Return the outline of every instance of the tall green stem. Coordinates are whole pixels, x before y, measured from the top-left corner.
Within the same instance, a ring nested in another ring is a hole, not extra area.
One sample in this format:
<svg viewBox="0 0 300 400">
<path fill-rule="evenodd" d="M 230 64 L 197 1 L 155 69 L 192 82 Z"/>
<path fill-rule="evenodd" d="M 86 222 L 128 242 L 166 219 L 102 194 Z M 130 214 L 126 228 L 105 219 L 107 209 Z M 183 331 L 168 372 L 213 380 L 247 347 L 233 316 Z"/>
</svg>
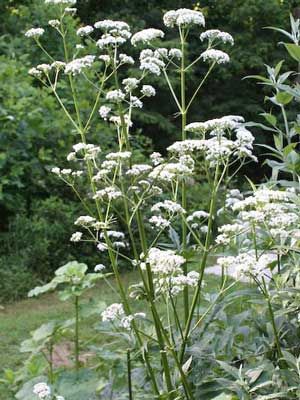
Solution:
<svg viewBox="0 0 300 400">
<path fill-rule="evenodd" d="M 74 344 L 75 364 L 75 368 L 78 373 L 78 371 L 80 366 L 79 357 L 79 297 L 77 296 L 75 296 L 74 307 L 75 305 L 75 329 Z"/>
<path fill-rule="evenodd" d="M 181 48 L 182 55 L 181 62 L 180 74 L 181 88 L 181 139 L 186 141 L 186 133 L 185 129 L 186 125 L 186 98 L 185 93 L 186 89 L 185 54 L 185 33 L 183 28 L 180 32 Z M 185 285 L 183 293 L 184 303 L 184 314 L 185 322 L 187 322 L 189 313 L 189 294 L 188 287 L 189 286 Z M 182 229 L 181 227 L 182 235 L 182 247 L 183 255 L 186 251 L 187 245 L 187 228 L 184 217 L 182 217 Z M 183 179 L 182 184 L 181 205 L 186 211 L 187 205 L 187 201 L 186 184 Z M 183 266 L 183 271 L 185 275 L 187 275 L 188 267 L 187 262 Z"/>
<path fill-rule="evenodd" d="M 180 356 L 180 362 L 183 362 L 185 351 L 186 346 L 190 331 L 192 321 L 194 313 L 201 290 L 203 279 L 211 242 L 214 213 L 216 201 L 216 196 L 218 188 L 220 182 L 218 177 L 219 175 L 219 165 L 217 165 L 215 173 L 214 184 L 213 184 L 209 213 L 208 228 L 204 247 L 203 254 L 200 266 L 200 275 L 198 285 L 193 297 L 191 306 L 189 312 L 188 318 L 186 324 L 184 334 L 184 339 L 182 345 Z"/>
<path fill-rule="evenodd" d="M 129 400 L 133 400 L 132 386 L 131 371 L 131 354 L 130 349 L 127 349 L 127 367 L 128 385 L 128 390 Z"/>
</svg>

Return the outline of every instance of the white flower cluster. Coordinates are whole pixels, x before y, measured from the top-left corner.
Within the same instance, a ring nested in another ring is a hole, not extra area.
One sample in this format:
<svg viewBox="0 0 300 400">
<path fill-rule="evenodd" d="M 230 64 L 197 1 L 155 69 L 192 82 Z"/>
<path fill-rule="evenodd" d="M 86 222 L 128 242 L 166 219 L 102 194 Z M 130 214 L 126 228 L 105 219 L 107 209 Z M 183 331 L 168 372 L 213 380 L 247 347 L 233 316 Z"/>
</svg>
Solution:
<svg viewBox="0 0 300 400">
<path fill-rule="evenodd" d="M 125 99 L 125 93 L 123 92 L 119 89 L 115 89 L 115 90 L 108 91 L 106 94 L 106 100 L 113 102 L 119 103 Z"/>
<path fill-rule="evenodd" d="M 79 242 L 81 239 L 83 234 L 81 233 L 83 232 L 76 232 L 74 233 L 73 233 L 70 239 L 71 242 Z"/>
<path fill-rule="evenodd" d="M 149 223 L 155 227 L 159 229 L 164 229 L 170 226 L 171 224 L 171 222 L 160 215 L 154 215 L 149 219 Z"/>
<path fill-rule="evenodd" d="M 154 87 L 150 85 L 143 85 L 141 91 L 142 94 L 146 97 L 150 97 L 155 96 L 156 92 L 156 91 Z"/>
<path fill-rule="evenodd" d="M 211 132 L 211 135 L 218 135 L 219 133 L 223 134 L 227 130 L 232 130 L 238 128 L 244 122 L 244 118 L 240 116 L 229 115 L 223 117 L 210 120 L 203 122 L 196 122 L 186 125 L 186 131 L 194 132 L 199 133 Z"/>
<path fill-rule="evenodd" d="M 178 214 L 183 214 L 186 212 L 181 205 L 173 201 L 169 200 L 164 200 L 166 201 L 156 203 L 151 207 L 151 211 L 154 212 L 159 212 L 164 211 L 168 213 L 169 215 Z"/>
<path fill-rule="evenodd" d="M 83 152 L 84 156 L 84 159 L 88 160 L 92 160 L 96 158 L 99 153 L 101 152 L 101 148 L 100 147 L 93 144 L 81 143 L 81 142 L 74 145 L 73 144 L 73 148 L 74 152 L 69 153 L 68 157 L 66 158 L 70 161 L 75 160 L 79 153 Z"/>
<path fill-rule="evenodd" d="M 189 176 L 193 174 L 193 164 L 189 161 L 193 160 L 189 157 L 187 161 L 186 155 L 185 156 L 179 158 L 179 162 L 161 164 L 157 165 L 149 175 L 149 178 L 155 180 L 159 180 L 163 182 L 169 182 L 180 177 L 184 177 Z M 182 142 L 177 142 L 180 143 Z"/>
<path fill-rule="evenodd" d="M 76 177 L 80 177 L 83 173 L 83 171 L 73 171 L 70 169 L 61 169 L 57 167 L 53 167 L 51 170 L 51 172 L 60 177 L 65 178 L 70 177 L 70 176 L 74 178 Z"/>
<path fill-rule="evenodd" d="M 180 273 L 182 272 L 181 267 L 185 262 L 184 256 L 176 255 L 175 251 L 169 250 L 161 250 L 154 247 L 149 250 L 148 255 L 146 259 L 146 263 L 149 263 L 151 270 L 153 274 L 164 275 L 173 275 L 179 272 Z"/>
<path fill-rule="evenodd" d="M 75 59 L 65 65 L 65 73 L 68 74 L 76 75 L 81 73 L 83 69 L 91 67 L 95 59 L 95 55 L 87 55 L 83 57 Z"/>
<path fill-rule="evenodd" d="M 112 46 L 115 47 L 121 45 L 127 41 L 131 37 L 130 26 L 125 22 L 121 21 L 107 20 L 102 20 L 104 21 L 99 21 L 94 24 L 94 27 L 101 30 L 105 32 L 101 37 L 95 44 L 101 49 Z"/>
<path fill-rule="evenodd" d="M 150 28 L 142 30 L 136 33 L 132 36 L 131 41 L 132 45 L 135 46 L 139 43 L 149 44 L 152 41 L 159 38 L 163 38 L 164 36 L 164 32 L 158 29 Z"/>
<path fill-rule="evenodd" d="M 102 264 L 97 264 L 94 269 L 95 272 L 101 272 L 105 270 L 106 268 L 106 266 Z"/>
<path fill-rule="evenodd" d="M 163 19 L 165 26 L 169 27 L 173 27 L 176 25 L 180 27 L 181 26 L 194 24 L 195 25 L 205 26 L 205 19 L 203 15 L 200 11 L 198 11 L 182 8 L 183 9 L 171 10 L 169 11 L 164 14 Z"/>
<path fill-rule="evenodd" d="M 256 226 L 256 234 L 258 238 L 262 235 L 267 235 L 273 241 L 279 245 L 285 244 L 288 239 L 292 244 L 294 235 L 297 235 L 300 218 L 297 212 L 297 207 L 293 201 L 294 194 L 288 190 L 284 191 L 270 189 L 265 187 L 261 187 L 254 192 L 252 196 L 235 200 L 231 205 L 232 210 L 238 213 L 236 220 L 232 224 L 223 226 L 219 230 L 220 234 L 216 239 L 217 244 L 229 244 L 230 240 L 235 237 L 242 234 L 252 233 L 253 226 Z"/>
<path fill-rule="evenodd" d="M 60 24 L 60 21 L 57 19 L 52 19 L 54 20 L 49 20 L 48 23 L 48 25 L 56 29 L 59 28 Z"/>
<path fill-rule="evenodd" d="M 75 5 L 77 1 L 78 0 L 45 0 L 45 4 L 60 5 L 58 4 L 65 5 Z"/>
<path fill-rule="evenodd" d="M 217 29 L 212 29 L 204 32 L 200 34 L 200 40 L 203 41 L 207 39 L 209 42 L 211 44 L 216 41 L 220 41 L 224 43 L 228 43 L 232 45 L 234 44 L 234 40 L 232 36 L 228 33 L 227 32 L 223 32 Z"/>
<path fill-rule="evenodd" d="M 248 130 L 241 125 L 242 117 L 236 116 L 228 116 L 217 119 L 211 120 L 204 122 L 195 122 L 186 126 L 186 130 L 202 134 L 203 137 L 208 131 L 213 138 L 207 139 L 189 139 L 176 142 L 167 148 L 168 151 L 179 156 L 187 155 L 196 152 L 204 152 L 205 159 L 209 162 L 212 168 L 218 160 L 223 161 L 229 157 L 232 156 L 239 158 L 249 157 L 256 161 L 256 157 L 252 155 L 254 137 Z M 223 136 L 227 133 L 232 133 L 236 136 L 236 140 L 229 140 Z"/>
<path fill-rule="evenodd" d="M 35 384 L 33 388 L 33 393 L 38 396 L 39 399 L 45 399 L 50 398 L 51 392 L 51 390 L 49 386 L 45 382 L 42 382 Z"/>
<path fill-rule="evenodd" d="M 96 221 L 97 220 L 93 217 L 89 216 L 79 216 L 74 223 L 75 225 L 85 227 L 90 227 L 94 225 Z"/>
<path fill-rule="evenodd" d="M 134 78 L 127 78 L 123 79 L 122 83 L 124 86 L 125 93 L 126 92 L 130 92 L 137 88 L 139 84 L 140 81 L 138 79 Z"/>
<path fill-rule="evenodd" d="M 143 313 L 137 313 L 130 315 L 126 315 L 122 304 L 120 303 L 114 303 L 109 306 L 101 313 L 103 323 L 104 322 L 109 322 L 115 324 L 119 327 L 124 329 L 129 330 L 131 329 L 131 325 L 133 320 L 139 318 L 144 318 L 147 316 Z"/>
<path fill-rule="evenodd" d="M 220 50 L 214 49 L 209 49 L 201 53 L 201 58 L 202 58 L 204 62 L 214 62 L 218 64 L 224 64 L 229 62 L 230 60 L 230 58 L 228 54 Z"/>
<path fill-rule="evenodd" d="M 82 27 L 78 29 L 76 33 L 77 35 L 82 37 L 90 35 L 94 30 L 94 28 L 92 26 L 88 25 L 83 27 Z"/>
<path fill-rule="evenodd" d="M 140 69 L 154 74 L 156 75 L 160 75 L 161 74 L 161 70 L 166 66 L 159 52 L 151 50 L 152 49 L 146 49 L 141 51 L 140 56 Z"/>
<path fill-rule="evenodd" d="M 164 158 L 162 156 L 159 152 L 153 152 L 150 156 L 150 158 L 154 166 L 156 166 L 164 162 Z"/>
<path fill-rule="evenodd" d="M 110 200 L 108 201 L 114 200 L 122 196 L 122 192 L 113 186 L 109 186 L 105 188 L 97 191 L 93 197 L 93 199 L 94 199 L 105 200 L 103 199 Z"/>
<path fill-rule="evenodd" d="M 199 273 L 195 271 L 191 271 L 186 274 L 188 275 L 181 274 L 174 276 L 168 277 L 170 276 L 164 276 L 154 279 L 153 282 L 155 287 L 155 291 L 157 295 L 164 294 L 169 297 L 170 296 L 177 296 L 187 286 L 192 287 L 196 287 L 199 281 Z"/>
<path fill-rule="evenodd" d="M 134 164 L 128 171 L 127 169 L 126 175 L 133 176 L 138 176 L 146 173 L 152 170 L 152 168 L 150 165 L 144 164 Z"/>
<path fill-rule="evenodd" d="M 100 117 L 104 119 L 104 120 L 108 120 L 107 119 L 108 116 L 111 111 L 111 107 L 105 106 L 101 106 L 99 109 L 99 113 Z"/>
<path fill-rule="evenodd" d="M 231 266 L 234 266 L 234 274 L 237 279 L 244 277 L 251 276 L 258 278 L 265 275 L 269 272 L 269 265 L 276 260 L 276 254 L 272 253 L 263 254 L 257 259 L 253 251 L 249 252 L 241 253 L 236 256 L 227 256 L 218 258 L 217 263 L 221 268 L 227 269 Z"/>
<path fill-rule="evenodd" d="M 34 38 L 36 39 L 43 35 L 45 31 L 43 28 L 32 28 L 27 31 L 26 30 L 25 36 L 29 38 L 33 37 Z"/>
<path fill-rule="evenodd" d="M 134 59 L 130 56 L 126 54 L 122 53 L 120 53 L 119 56 L 119 63 L 122 64 L 126 64 L 133 65 L 134 63 Z"/>
</svg>

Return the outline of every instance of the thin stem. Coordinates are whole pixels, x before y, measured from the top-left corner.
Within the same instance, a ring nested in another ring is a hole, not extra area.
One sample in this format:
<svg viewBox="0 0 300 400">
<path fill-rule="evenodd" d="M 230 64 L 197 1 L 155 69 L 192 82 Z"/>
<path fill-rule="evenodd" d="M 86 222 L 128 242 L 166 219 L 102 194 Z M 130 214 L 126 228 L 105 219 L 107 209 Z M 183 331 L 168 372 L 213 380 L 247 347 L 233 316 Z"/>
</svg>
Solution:
<svg viewBox="0 0 300 400">
<path fill-rule="evenodd" d="M 128 386 L 128 390 L 129 400 L 133 400 L 132 386 L 131 369 L 131 356 L 130 349 L 127 349 L 127 370 Z"/>
<path fill-rule="evenodd" d="M 77 373 L 79 370 L 80 365 L 79 358 L 79 297 L 77 296 L 75 296 L 74 307 L 75 305 L 75 330 L 74 345 L 75 363 L 75 367 Z"/>
<path fill-rule="evenodd" d="M 199 91 L 205 82 L 209 75 L 212 70 L 216 64 L 216 62 L 213 62 L 210 67 L 206 74 L 195 91 L 190 100 L 186 108 L 186 111 L 188 111 L 188 110 L 192 104 Z"/>
<path fill-rule="evenodd" d="M 200 266 L 200 275 L 198 285 L 194 294 L 191 306 L 189 312 L 188 320 L 187 320 L 184 333 L 184 340 L 182 344 L 181 352 L 180 357 L 180 361 L 182 364 L 184 358 L 185 350 L 190 332 L 191 325 L 195 308 L 196 308 L 199 294 L 200 295 L 204 273 L 205 268 L 209 252 L 211 241 L 212 230 L 214 214 L 216 199 L 217 190 L 222 178 L 224 171 L 219 180 L 218 178 L 219 172 L 219 163 L 216 168 L 215 175 L 210 204 L 209 214 L 208 227 L 204 248 L 202 259 Z"/>
<path fill-rule="evenodd" d="M 179 29 L 180 34 L 181 46 L 181 52 L 182 52 L 180 73 L 181 91 L 181 138 L 183 141 L 186 140 L 186 133 L 185 129 L 186 125 L 186 112 L 187 114 L 186 105 L 186 97 L 185 90 L 186 92 L 185 67 L 185 33 L 184 29 Z M 184 317 L 185 323 L 187 322 L 189 313 L 189 292 L 188 287 L 186 284 L 183 291 L 184 311 Z M 185 220 L 182 215 L 181 227 L 182 241 L 182 251 L 184 255 L 187 248 L 187 228 Z M 183 179 L 181 187 L 182 191 L 181 196 L 181 205 L 185 211 L 187 207 L 187 202 L 186 183 Z M 188 263 L 186 262 L 183 266 L 184 275 L 187 275 L 188 269 Z"/>
</svg>

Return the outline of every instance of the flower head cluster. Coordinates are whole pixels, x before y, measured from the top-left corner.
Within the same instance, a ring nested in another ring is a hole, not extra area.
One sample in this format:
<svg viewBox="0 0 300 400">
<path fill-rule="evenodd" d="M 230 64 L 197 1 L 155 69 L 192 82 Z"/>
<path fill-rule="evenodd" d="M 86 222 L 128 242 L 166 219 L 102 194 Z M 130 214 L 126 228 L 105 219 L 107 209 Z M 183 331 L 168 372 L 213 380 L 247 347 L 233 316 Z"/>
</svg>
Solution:
<svg viewBox="0 0 300 400">
<path fill-rule="evenodd" d="M 31 38 L 31 37 L 36 39 L 43 35 L 45 31 L 43 28 L 32 28 L 27 31 L 26 30 L 25 36 L 29 38 Z"/>
<path fill-rule="evenodd" d="M 172 297 L 177 295 L 184 290 L 184 288 L 188 286 L 191 287 L 196 287 L 199 281 L 199 273 L 195 271 L 189 271 L 186 276 L 182 273 L 171 277 L 167 276 L 163 276 L 154 279 L 155 291 L 157 295 L 163 294 L 167 296 L 167 297 L 172 296 Z"/>
<path fill-rule="evenodd" d="M 92 65 L 95 59 L 95 55 L 87 55 L 83 57 L 75 59 L 65 65 L 65 73 L 68 74 L 76 75 L 81 73 L 83 69 L 90 68 Z"/>
<path fill-rule="evenodd" d="M 178 214 L 183 214 L 186 212 L 182 207 L 181 205 L 173 201 L 169 200 L 165 200 L 165 201 L 154 204 L 151 209 L 152 212 L 160 212 L 164 211 L 168 213 L 169 215 Z"/>
<path fill-rule="evenodd" d="M 45 0 L 45 4 L 60 5 L 58 4 L 65 5 L 75 5 L 77 1 L 78 0 Z"/>
<path fill-rule="evenodd" d="M 146 263 L 149 263 L 151 270 L 153 274 L 164 275 L 172 275 L 177 273 L 182 272 L 181 267 L 185 262 L 184 256 L 176 255 L 175 251 L 169 250 L 161 250 L 154 247 L 149 250 L 148 255 L 146 259 Z"/>
<path fill-rule="evenodd" d="M 100 39 L 96 43 L 99 48 L 102 49 L 106 47 L 113 47 L 121 45 L 127 41 L 131 37 L 130 26 L 125 22 L 121 21 L 107 20 L 102 20 L 104 21 L 99 21 L 94 24 L 94 28 L 104 31 Z"/>
<path fill-rule="evenodd" d="M 224 64 L 229 62 L 230 60 L 230 58 L 228 54 L 220 50 L 214 49 L 208 49 L 201 54 L 201 58 L 202 58 L 204 62 L 214 62 L 218 64 Z"/>
<path fill-rule="evenodd" d="M 269 269 L 269 265 L 276 260 L 276 254 L 272 253 L 268 253 L 264 254 L 257 258 L 254 252 L 244 252 L 246 253 L 241 253 L 236 256 L 229 256 L 221 257 L 217 260 L 217 264 L 221 267 L 227 269 L 233 267 L 232 275 L 233 275 L 237 278 L 247 277 L 252 276 L 258 278 L 268 273 Z"/>
<path fill-rule="evenodd" d="M 51 390 L 49 386 L 44 382 L 40 382 L 40 383 L 35 384 L 33 388 L 33 393 L 38 396 L 39 399 L 45 399 L 50 398 L 51 392 Z"/>
<path fill-rule="evenodd" d="M 76 33 L 77 33 L 77 35 L 82 37 L 90 35 L 94 30 L 94 28 L 92 26 L 88 25 L 83 27 L 82 27 L 78 29 Z"/>
<path fill-rule="evenodd" d="M 185 129 L 190 132 L 203 133 L 210 132 L 210 134 L 215 136 L 221 133 L 222 135 L 227 130 L 232 130 L 238 128 L 244 122 L 244 118 L 240 116 L 229 115 L 223 117 L 210 120 L 203 122 L 196 122 L 188 124 Z"/>
<path fill-rule="evenodd" d="M 102 321 L 105 322 L 109 322 L 115 324 L 119 327 L 124 329 L 129 330 L 131 329 L 131 325 L 133 320 L 139 318 L 144 318 L 147 316 L 143 313 L 137 313 L 129 315 L 126 315 L 122 304 L 120 303 L 113 303 L 104 310 L 101 315 L 102 317 Z"/>
<path fill-rule="evenodd" d="M 158 29 L 150 28 L 149 28 L 138 32 L 133 35 L 131 39 L 131 43 L 135 46 L 139 43 L 148 44 L 152 41 L 164 37 L 164 32 Z"/>
<path fill-rule="evenodd" d="M 211 29 L 201 33 L 200 38 L 201 41 L 208 40 L 210 44 L 214 43 L 216 41 L 220 41 L 224 43 L 228 43 L 232 45 L 234 44 L 234 40 L 232 36 L 228 33 L 227 32 L 223 32 L 217 29 Z"/>
<path fill-rule="evenodd" d="M 227 224 L 219 229 L 220 234 L 215 241 L 220 244 L 228 244 L 232 238 L 241 235 L 251 235 L 253 231 L 253 226 L 255 226 L 256 234 L 259 237 L 266 235 L 274 242 L 280 244 L 286 243 L 287 240 L 293 241 L 293 234 L 298 231 L 298 227 L 300 219 L 296 209 L 297 208 L 293 201 L 293 193 L 287 190 L 286 191 L 274 190 L 265 187 L 261 187 L 254 192 L 254 194 L 243 199 L 242 195 L 230 202 L 230 206 L 233 211 L 237 213 L 237 217 L 232 224 Z"/>
<path fill-rule="evenodd" d="M 165 66 L 165 63 L 159 53 L 150 49 L 144 49 L 140 54 L 140 68 L 141 70 L 149 72 L 156 75 L 160 75 L 161 71 Z"/>
<path fill-rule="evenodd" d="M 198 11 L 182 8 L 183 9 L 171 10 L 169 11 L 164 14 L 163 19 L 165 26 L 169 27 L 173 27 L 176 25 L 180 27 L 180 26 L 189 25 L 196 25 L 205 26 L 205 19 L 203 15 L 200 11 Z"/>
<path fill-rule="evenodd" d="M 97 199 L 102 200 L 106 199 L 107 200 L 114 200 L 122 196 L 122 192 L 113 186 L 109 186 L 105 188 L 97 191 L 93 197 L 93 199 Z"/>
</svg>

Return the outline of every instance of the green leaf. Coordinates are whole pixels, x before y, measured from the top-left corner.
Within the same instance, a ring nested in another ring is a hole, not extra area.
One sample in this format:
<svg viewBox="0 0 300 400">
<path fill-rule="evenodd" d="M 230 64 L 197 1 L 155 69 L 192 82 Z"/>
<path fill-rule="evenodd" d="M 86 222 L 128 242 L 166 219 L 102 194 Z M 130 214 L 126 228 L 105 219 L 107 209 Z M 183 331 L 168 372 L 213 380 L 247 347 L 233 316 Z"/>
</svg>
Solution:
<svg viewBox="0 0 300 400">
<path fill-rule="evenodd" d="M 239 370 L 231 366 L 227 363 L 219 360 L 217 360 L 217 362 L 224 371 L 225 371 L 234 378 L 238 380 L 240 379 L 239 372 Z"/>
<path fill-rule="evenodd" d="M 284 43 L 285 46 L 288 52 L 292 58 L 298 62 L 300 62 L 300 46 L 295 44 L 288 43 Z"/>
<path fill-rule="evenodd" d="M 293 97 L 294 96 L 286 92 L 279 92 L 276 96 L 276 100 L 279 104 L 286 105 L 288 104 L 292 101 Z"/>
<path fill-rule="evenodd" d="M 264 113 L 260 114 L 266 119 L 266 121 L 270 123 L 271 125 L 276 126 L 277 122 L 277 118 L 273 115 L 269 113 Z"/>
</svg>

